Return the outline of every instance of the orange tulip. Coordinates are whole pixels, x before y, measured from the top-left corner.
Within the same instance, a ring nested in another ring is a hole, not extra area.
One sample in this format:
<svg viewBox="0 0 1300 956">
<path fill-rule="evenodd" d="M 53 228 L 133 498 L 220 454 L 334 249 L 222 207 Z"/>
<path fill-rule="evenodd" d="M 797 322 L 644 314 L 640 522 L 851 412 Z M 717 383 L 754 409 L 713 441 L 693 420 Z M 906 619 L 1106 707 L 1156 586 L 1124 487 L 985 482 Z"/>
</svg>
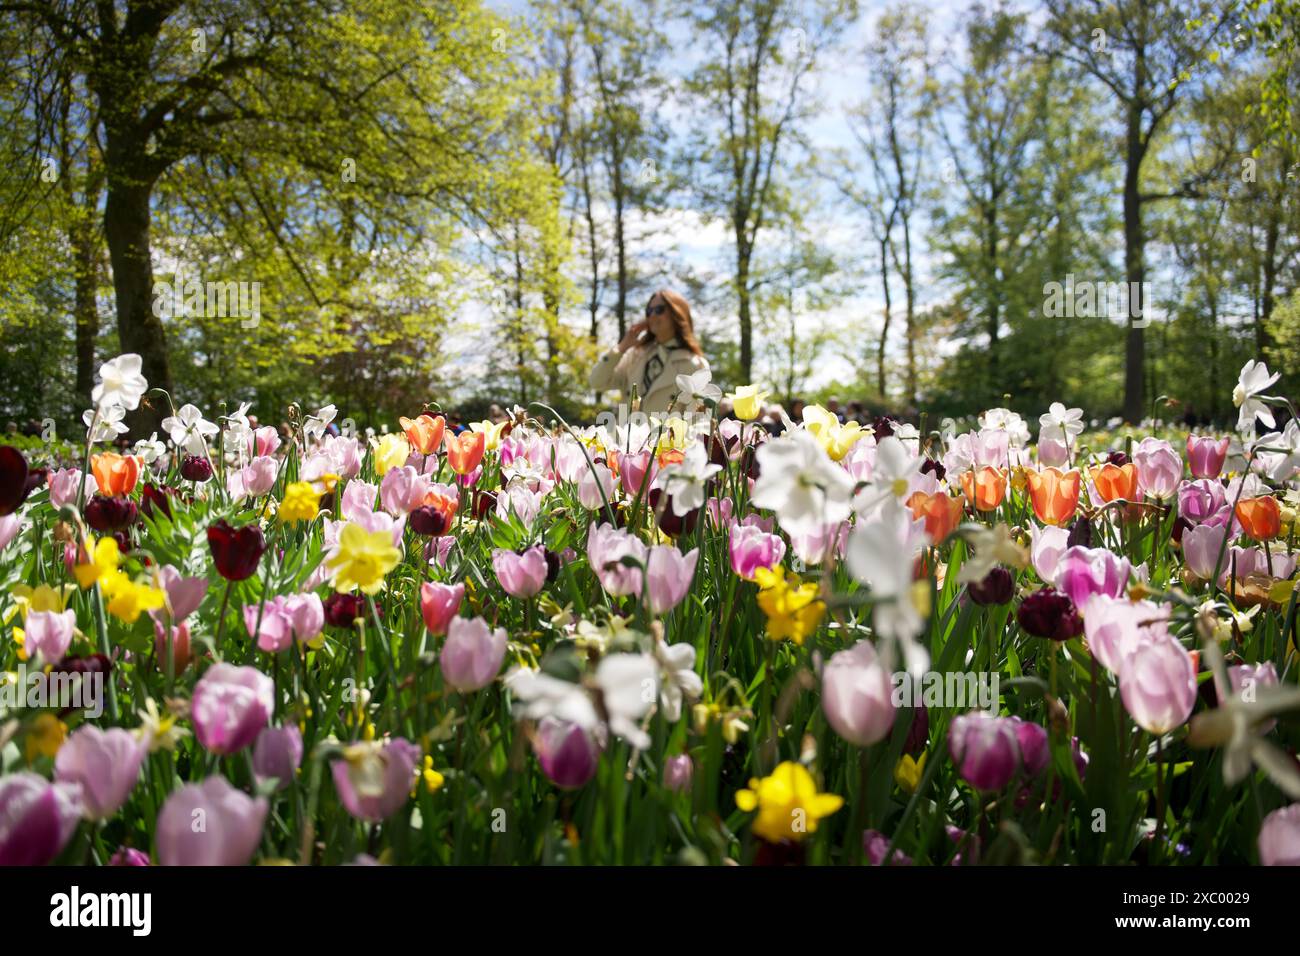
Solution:
<svg viewBox="0 0 1300 956">
<path fill-rule="evenodd" d="M 661 452 L 658 456 L 658 464 L 660 468 L 665 468 L 671 465 L 683 463 L 685 457 L 684 453 L 678 449 L 668 448 Z"/>
<path fill-rule="evenodd" d="M 441 416 L 434 417 L 426 413 L 413 420 L 403 417 L 399 417 L 399 422 L 412 448 L 426 456 L 435 452 L 443 442 L 445 427 L 445 419 Z"/>
<path fill-rule="evenodd" d="M 426 494 L 423 505 L 432 507 L 445 518 L 449 527 L 458 507 L 458 498 L 435 491 L 431 491 Z"/>
<path fill-rule="evenodd" d="M 975 471 L 966 471 L 961 474 L 961 485 L 966 498 L 978 510 L 987 512 L 995 510 L 1002 502 L 1005 496 L 1008 480 L 1003 472 L 991 466 L 985 466 Z"/>
<path fill-rule="evenodd" d="M 1038 471 L 1028 471 L 1026 477 L 1034 511 L 1039 520 L 1045 524 L 1059 526 L 1072 517 L 1076 509 L 1080 492 L 1080 473 L 1074 469 L 1064 472 L 1055 467 L 1048 467 Z"/>
<path fill-rule="evenodd" d="M 1093 471 L 1092 477 L 1099 496 L 1107 503 L 1117 500 L 1123 500 L 1131 502 L 1138 500 L 1137 484 L 1138 476 L 1136 465 L 1130 462 L 1120 466 L 1108 463 Z"/>
<path fill-rule="evenodd" d="M 1266 541 L 1278 536 L 1280 532 L 1280 505 L 1274 497 L 1265 496 L 1240 500 L 1236 505 L 1235 512 L 1237 518 L 1248 535 L 1258 541 Z"/>
<path fill-rule="evenodd" d="M 906 504 L 911 510 L 914 519 L 923 519 L 925 531 L 932 541 L 938 543 L 947 538 L 960 522 L 963 509 L 962 498 L 951 497 L 941 492 L 930 495 L 917 490 L 908 498 Z"/>
<path fill-rule="evenodd" d="M 133 455 L 124 456 L 110 452 L 92 456 L 91 469 L 101 494 L 108 496 L 127 496 L 134 488 L 138 480 L 141 468 L 140 458 Z"/>
<path fill-rule="evenodd" d="M 480 465 L 486 449 L 486 434 L 480 431 L 476 432 L 467 429 L 457 436 L 450 432 L 445 432 L 444 443 L 446 448 L 447 460 L 456 474 L 466 475 L 472 472 Z"/>
</svg>

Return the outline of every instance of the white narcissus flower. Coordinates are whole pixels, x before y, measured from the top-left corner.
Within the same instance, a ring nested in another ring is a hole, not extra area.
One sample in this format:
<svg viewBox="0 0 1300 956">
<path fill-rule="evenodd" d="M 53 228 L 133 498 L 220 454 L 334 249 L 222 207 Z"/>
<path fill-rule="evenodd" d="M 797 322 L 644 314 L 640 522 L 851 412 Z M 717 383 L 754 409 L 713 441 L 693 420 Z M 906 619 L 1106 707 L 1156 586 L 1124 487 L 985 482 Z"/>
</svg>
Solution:
<svg viewBox="0 0 1300 956">
<path fill-rule="evenodd" d="M 157 432 L 153 432 L 148 439 L 142 439 L 136 442 L 133 451 L 146 465 L 152 465 L 165 455 L 167 450 L 165 443 L 158 439 Z"/>
<path fill-rule="evenodd" d="M 1049 412 L 1040 416 L 1040 426 L 1045 430 L 1051 430 L 1054 436 L 1058 434 L 1065 434 L 1067 441 L 1082 433 L 1084 426 L 1082 419 L 1083 413 L 1081 408 L 1066 408 L 1063 403 L 1055 402 L 1050 405 Z"/>
<path fill-rule="evenodd" d="M 987 410 L 980 415 L 978 420 L 981 430 L 1002 430 L 1008 433 L 1010 447 L 1021 447 L 1028 443 L 1030 437 L 1028 427 L 1019 414 L 1004 408 L 995 408 Z"/>
<path fill-rule="evenodd" d="M 1233 392 L 1233 402 L 1239 409 L 1238 431 L 1243 432 L 1252 427 L 1256 418 L 1260 419 L 1270 428 L 1276 428 L 1276 422 L 1267 405 L 1259 399 L 1259 395 L 1280 379 L 1280 373 L 1270 374 L 1265 363 L 1251 360 L 1241 370 L 1238 383 Z"/>
<path fill-rule="evenodd" d="M 127 432 L 128 428 L 123 421 L 125 410 L 122 405 L 108 405 L 99 409 L 98 416 L 95 409 L 86 410 L 83 414 L 83 421 L 89 429 L 93 421 L 94 425 L 93 431 L 88 434 L 88 440 L 92 443 L 114 440 L 117 436 Z"/>
<path fill-rule="evenodd" d="M 176 447 L 191 455 L 201 456 L 207 453 L 207 439 L 219 433 L 218 426 L 203 419 L 201 412 L 193 404 L 185 404 L 173 415 L 162 420 L 161 426 L 167 433 Z"/>
<path fill-rule="evenodd" d="M 907 497 L 914 478 L 920 473 L 924 460 L 909 450 L 902 440 L 890 435 L 877 444 L 870 485 L 860 493 L 854 507 L 862 517 L 869 515 L 882 504 L 888 501 L 900 501 Z"/>
<path fill-rule="evenodd" d="M 907 671 L 915 675 L 923 674 L 929 662 L 928 652 L 914 639 L 923 630 L 929 611 L 929 581 L 913 581 L 913 565 L 915 556 L 928 540 L 903 506 L 891 497 L 873 519 L 859 524 L 848 537 L 845 552 L 845 561 L 851 576 L 869 587 L 874 603 L 872 614 L 873 630 L 881 637 L 896 641 L 901 647 Z"/>
<path fill-rule="evenodd" d="M 791 534 L 810 533 L 829 524 L 837 524 L 849 517 L 854 482 L 844 469 L 835 464 L 812 435 L 801 429 L 797 429 L 766 443 L 755 454 L 761 472 L 754 485 L 751 501 L 755 507 L 773 510 L 777 514 L 781 527 Z"/>
<path fill-rule="evenodd" d="M 323 407 L 313 415 L 306 418 L 303 425 L 303 433 L 308 441 L 319 441 L 324 435 L 326 430 L 337 414 L 336 405 L 330 404 Z"/>
<path fill-rule="evenodd" d="M 711 463 L 703 445 L 697 442 L 687 449 L 682 461 L 665 467 L 659 472 L 656 481 L 670 497 L 674 514 L 680 518 L 703 506 L 706 497 L 705 490 L 706 484 L 711 477 L 721 471 L 721 466 Z"/>
<path fill-rule="evenodd" d="M 722 393 L 719 387 L 711 383 L 711 370 L 707 367 L 688 375 L 676 375 L 676 385 L 680 394 L 679 400 L 691 399 L 707 402 L 716 405 L 721 399 Z"/>
<path fill-rule="evenodd" d="M 136 409 L 148 388 L 147 379 L 141 374 L 142 360 L 140 354 L 126 353 L 105 363 L 99 369 L 99 383 L 94 386 L 91 396 L 97 407 L 102 408 L 118 404 L 128 411 Z"/>
<path fill-rule="evenodd" d="M 547 716 L 575 724 L 590 732 L 595 732 L 602 724 L 590 696 L 581 685 L 555 678 L 540 671 L 516 666 L 510 670 L 503 680 L 513 699 L 520 704 L 519 713 L 522 718 L 540 721 Z"/>
<path fill-rule="evenodd" d="M 1029 561 L 1029 552 L 1011 536 L 1009 528 L 1004 522 L 990 529 L 982 525 L 974 524 L 963 525 L 959 532 L 971 548 L 971 552 L 963 563 L 957 577 L 958 584 L 966 584 L 981 581 L 998 565 L 1007 565 L 1020 570 L 1026 567 Z"/>
<path fill-rule="evenodd" d="M 224 444 L 224 450 L 237 452 L 241 462 L 248 449 L 253 430 L 247 415 L 248 410 L 251 406 L 251 402 L 242 402 L 235 412 L 225 417 L 226 425 L 223 438 Z"/>
<path fill-rule="evenodd" d="M 651 742 L 650 736 L 637 724 L 653 705 L 659 693 L 658 669 L 654 658 L 647 654 L 620 653 L 604 657 L 596 669 L 595 684 L 600 689 L 610 731 L 621 737 L 639 749 L 647 749 Z"/>
<path fill-rule="evenodd" d="M 700 697 L 703 687 L 702 680 L 694 671 L 696 653 L 693 645 L 685 642 L 670 645 L 658 638 L 655 645 L 654 655 L 659 665 L 661 681 L 659 697 L 665 719 L 670 723 L 674 723 L 681 717 L 683 700 L 693 702 Z"/>
</svg>

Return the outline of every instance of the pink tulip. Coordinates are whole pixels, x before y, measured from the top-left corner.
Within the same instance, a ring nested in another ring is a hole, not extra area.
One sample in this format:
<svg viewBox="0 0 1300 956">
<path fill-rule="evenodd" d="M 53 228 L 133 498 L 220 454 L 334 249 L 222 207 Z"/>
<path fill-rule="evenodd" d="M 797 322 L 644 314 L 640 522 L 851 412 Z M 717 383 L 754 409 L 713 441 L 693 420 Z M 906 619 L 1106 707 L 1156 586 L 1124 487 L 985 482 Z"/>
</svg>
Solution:
<svg viewBox="0 0 1300 956">
<path fill-rule="evenodd" d="M 59 855 L 75 831 L 84 811 L 80 785 L 64 782 L 50 782 L 35 773 L 20 771 L 0 777 L 0 866 L 43 866 Z"/>
<path fill-rule="evenodd" d="M 1069 463 L 1069 450 L 1064 441 L 1060 441 L 1050 438 L 1040 438 L 1037 444 L 1039 464 L 1044 467 L 1052 467 L 1063 468 Z"/>
<path fill-rule="evenodd" d="M 157 570 L 167 599 L 167 608 L 151 610 L 150 615 L 157 622 L 165 621 L 169 616 L 173 624 L 178 624 L 186 620 L 201 604 L 207 592 L 208 580 L 204 577 L 185 577 L 173 565 L 164 565 Z"/>
<path fill-rule="evenodd" d="M 253 497 L 259 497 L 270 492 L 273 487 L 278 476 L 279 468 L 278 462 L 270 456 L 255 457 L 241 472 L 243 489 L 246 494 Z"/>
<path fill-rule="evenodd" d="M 684 555 L 673 545 L 661 545 L 650 548 L 647 561 L 647 575 L 648 585 L 647 608 L 653 614 L 664 614 L 678 605 L 685 597 L 690 588 L 699 556 L 698 547 Z"/>
<path fill-rule="evenodd" d="M 1181 483 L 1178 490 L 1178 513 L 1192 525 L 1209 521 L 1222 515 L 1222 520 L 1214 523 L 1221 524 L 1228 520 L 1226 496 L 1223 487 L 1219 482 L 1206 479 L 1200 479 Z"/>
<path fill-rule="evenodd" d="M 429 491 L 429 480 L 410 465 L 390 469 L 383 477 L 380 488 L 380 498 L 383 509 L 395 516 L 405 515 L 415 508 L 423 504 Z"/>
<path fill-rule="evenodd" d="M 62 612 L 46 611 L 29 611 L 24 622 L 24 648 L 28 655 L 46 664 L 58 664 L 66 654 L 73 639 L 76 623 L 75 612 L 71 609 Z"/>
<path fill-rule="evenodd" d="M 667 789 L 679 792 L 689 790 L 692 782 L 694 765 L 691 757 L 687 754 L 679 754 L 666 758 L 664 769 L 664 785 Z"/>
<path fill-rule="evenodd" d="M 612 502 L 614 485 L 613 474 L 605 464 L 595 463 L 593 467 L 586 470 L 578 484 L 578 499 L 583 508 L 594 511 L 605 507 L 607 502 Z"/>
<path fill-rule="evenodd" d="M 1031 561 L 1038 576 L 1045 584 L 1055 581 L 1057 564 L 1068 547 L 1069 531 L 1061 527 L 1040 527 L 1034 524 L 1031 528 Z"/>
<path fill-rule="evenodd" d="M 1195 667 L 1189 653 L 1173 637 L 1156 637 L 1140 641 L 1128 655 L 1119 672 L 1120 693 L 1125 708 L 1138 726 L 1155 735 L 1164 734 L 1183 724 L 1189 718 L 1197 697 Z"/>
<path fill-rule="evenodd" d="M 213 775 L 198 784 L 187 784 L 172 792 L 158 814 L 155 829 L 155 846 L 159 864 L 166 866 L 243 866 L 251 860 L 259 844 L 268 808 L 267 799 L 251 797 L 235 788 L 221 775 Z"/>
<path fill-rule="evenodd" d="M 600 748 L 594 738 L 578 724 L 567 722 L 548 716 L 540 721 L 533 739 L 533 748 L 543 772 L 554 784 L 562 789 L 576 789 L 587 783 L 595 774 L 599 763 Z"/>
<path fill-rule="evenodd" d="M 171 628 L 170 632 L 173 674 L 179 674 L 187 667 L 192 658 L 190 629 L 188 623 L 183 623 Z M 155 637 L 155 651 L 160 672 L 166 673 L 168 665 L 168 632 L 162 623 L 154 621 Z"/>
<path fill-rule="evenodd" d="M 0 517 L 0 550 L 4 549 L 17 537 L 23 526 L 23 518 L 16 512 Z"/>
<path fill-rule="evenodd" d="M 642 592 L 643 574 L 641 567 L 624 565 L 622 559 L 626 557 L 644 565 L 648 555 L 647 546 L 632 534 L 602 522 L 599 526 L 593 524 L 590 528 L 587 547 L 587 554 L 590 565 L 604 589 L 611 595 L 638 595 Z"/>
<path fill-rule="evenodd" d="M 446 684 L 463 693 L 476 691 L 490 684 L 499 673 L 507 648 L 508 638 L 504 628 L 490 629 L 486 621 L 481 618 L 453 617 L 449 622 L 446 639 L 440 655 L 440 664 Z"/>
<path fill-rule="evenodd" d="M 1014 777 L 1020 766 L 1019 744 L 1013 724 L 1009 718 L 996 717 L 984 712 L 974 712 L 955 717 L 950 724 L 948 742 L 950 754 L 962 778 L 978 791 L 1000 791 Z"/>
<path fill-rule="evenodd" d="M 1132 458 L 1137 467 L 1139 490 L 1147 496 L 1159 499 L 1168 499 L 1176 492 L 1183 475 L 1183 462 L 1171 445 L 1167 441 L 1147 436 L 1135 449 Z"/>
<path fill-rule="evenodd" d="M 847 521 L 834 524 L 817 523 L 805 529 L 796 531 L 789 534 L 791 548 L 797 558 L 809 565 L 817 566 L 822 564 L 832 555 L 842 558 L 848 530 Z"/>
<path fill-rule="evenodd" d="M 859 747 L 867 747 L 883 739 L 892 727 L 895 716 L 890 675 L 878 658 L 872 644 L 864 640 L 855 643 L 851 648 L 837 652 L 827 662 L 822 671 L 822 708 L 830 727 L 843 739 Z"/>
<path fill-rule="evenodd" d="M 504 590 L 513 597 L 524 599 L 532 597 L 540 591 L 546 582 L 548 570 L 544 547 L 535 545 L 521 554 L 499 548 L 493 552 L 492 561 L 495 573 Z"/>
<path fill-rule="evenodd" d="M 315 639 L 322 631 L 325 623 L 323 603 L 319 595 L 312 593 L 304 593 L 285 597 L 284 606 L 290 621 L 294 637 L 299 643 L 306 643 Z"/>
<path fill-rule="evenodd" d="M 272 456 L 282 443 L 277 430 L 274 426 L 261 426 L 249 434 L 249 453 L 255 456 Z"/>
<path fill-rule="evenodd" d="M 1047 732 L 1041 725 L 1025 721 L 1017 717 L 1011 719 L 1020 754 L 1022 771 L 1029 778 L 1036 777 L 1046 766 L 1050 759 L 1050 751 Z"/>
<path fill-rule="evenodd" d="M 653 481 L 655 460 L 651 450 L 644 450 L 638 453 L 621 455 L 618 461 L 620 473 L 619 478 L 625 493 L 630 497 L 635 497 L 644 488 L 648 493 L 648 482 Z"/>
<path fill-rule="evenodd" d="M 720 499 L 712 496 L 706 503 L 706 508 L 711 521 L 714 526 L 720 528 L 730 523 L 733 511 L 733 502 L 729 499 Z"/>
<path fill-rule="evenodd" d="M 1083 607 L 1084 630 L 1090 651 L 1097 661 L 1113 673 L 1119 674 L 1128 656 L 1145 639 L 1167 637 L 1168 605 L 1159 605 L 1149 601 L 1132 601 L 1094 594 Z"/>
<path fill-rule="evenodd" d="M 55 780 L 81 786 L 85 815 L 88 819 L 101 820 L 110 817 L 126 802 L 139 778 L 141 766 L 148 751 L 133 733 L 121 728 L 111 728 L 106 731 L 85 723 L 69 736 L 57 753 L 55 761 Z"/>
<path fill-rule="evenodd" d="M 1227 527 L 1207 524 L 1201 524 L 1184 531 L 1181 544 L 1186 568 L 1201 581 L 1208 581 L 1213 577 L 1216 563 L 1219 559 L 1224 539 L 1228 532 Z M 1225 552 L 1220 570 L 1228 567 L 1229 554 Z"/>
<path fill-rule="evenodd" d="M 782 537 L 765 532 L 752 524 L 733 524 L 729 536 L 729 553 L 732 570 L 741 578 L 752 581 L 758 568 L 771 569 L 782 561 L 786 550 Z"/>
<path fill-rule="evenodd" d="M 439 636 L 446 633 L 450 622 L 458 613 L 465 593 L 464 583 L 449 585 L 436 582 L 426 582 L 421 585 L 420 598 L 421 613 L 427 628 L 432 635 Z"/>
<path fill-rule="evenodd" d="M 274 708 L 274 684 L 271 678 L 252 667 L 220 663 L 211 667 L 196 684 L 191 697 L 191 715 L 195 736 L 199 743 L 211 752 L 224 755 L 236 752 L 253 743 L 261 729 L 267 725 Z"/>
<path fill-rule="evenodd" d="M 403 738 L 392 738 L 384 742 L 356 743 L 345 748 L 343 758 L 332 761 L 331 771 L 340 800 L 349 814 L 358 819 L 370 822 L 379 822 L 393 815 L 407 802 L 412 788 L 415 770 L 422 754 L 419 748 Z"/>
<path fill-rule="evenodd" d="M 150 865 L 149 855 L 137 849 L 122 846 L 110 859 L 107 865 L 117 867 L 146 867 Z"/>
<path fill-rule="evenodd" d="M 1258 844 L 1260 864 L 1266 866 L 1300 866 L 1300 802 L 1275 810 L 1267 815 L 1261 825 L 1258 837 Z"/>
<path fill-rule="evenodd" d="M 1131 572 L 1129 561 L 1103 548 L 1094 549 L 1077 546 L 1066 549 L 1056 564 L 1054 585 L 1071 599 L 1077 607 L 1082 607 L 1088 598 L 1097 593 L 1116 598 L 1126 590 Z"/>
<path fill-rule="evenodd" d="M 51 505 L 56 509 L 61 509 L 66 506 L 76 506 L 79 489 L 84 488 L 83 501 L 87 500 L 97 487 L 95 480 L 87 471 L 84 475 L 84 487 L 83 483 L 83 471 L 79 468 L 67 468 L 50 472 L 47 478 Z"/>
<path fill-rule="evenodd" d="M 1228 438 L 1215 439 L 1211 437 L 1188 434 L 1186 450 L 1192 476 L 1198 479 L 1213 479 L 1219 476 L 1224 466 L 1230 442 Z"/>
<path fill-rule="evenodd" d="M 361 516 L 367 516 L 374 512 L 376 499 L 379 493 L 378 488 L 373 484 L 361 481 L 349 481 L 344 488 L 340 503 L 340 515 L 344 520 L 353 521 L 359 521 Z"/>
<path fill-rule="evenodd" d="M 255 638 L 259 649 L 269 653 L 278 653 L 286 650 L 292 646 L 293 642 L 292 620 L 285 611 L 283 597 L 278 597 L 267 602 L 263 605 L 250 604 L 243 607 L 243 615 L 247 631 L 251 637 Z"/>
<path fill-rule="evenodd" d="M 254 773 L 259 781 L 276 780 L 276 791 L 285 789 L 293 780 L 303 756 L 303 742 L 298 728 L 292 724 L 281 727 L 267 727 L 261 731 L 254 747 L 252 761 Z"/>
</svg>

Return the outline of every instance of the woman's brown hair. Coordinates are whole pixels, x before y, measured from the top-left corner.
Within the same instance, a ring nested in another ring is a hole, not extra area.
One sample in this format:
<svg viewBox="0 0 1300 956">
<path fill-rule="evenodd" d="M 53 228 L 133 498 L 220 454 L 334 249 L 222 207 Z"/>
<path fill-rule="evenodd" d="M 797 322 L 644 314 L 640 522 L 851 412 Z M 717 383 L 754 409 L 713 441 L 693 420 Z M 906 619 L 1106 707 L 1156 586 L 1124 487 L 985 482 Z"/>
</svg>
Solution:
<svg viewBox="0 0 1300 956">
<path fill-rule="evenodd" d="M 703 352 L 694 333 L 690 307 L 686 299 L 675 291 L 663 287 L 651 295 L 651 302 L 657 296 L 663 300 L 673 321 L 677 336 L 685 348 L 698 356 L 702 356 Z M 650 344 L 654 342 L 654 335 L 648 331 L 642 337 L 642 344 Z"/>
</svg>

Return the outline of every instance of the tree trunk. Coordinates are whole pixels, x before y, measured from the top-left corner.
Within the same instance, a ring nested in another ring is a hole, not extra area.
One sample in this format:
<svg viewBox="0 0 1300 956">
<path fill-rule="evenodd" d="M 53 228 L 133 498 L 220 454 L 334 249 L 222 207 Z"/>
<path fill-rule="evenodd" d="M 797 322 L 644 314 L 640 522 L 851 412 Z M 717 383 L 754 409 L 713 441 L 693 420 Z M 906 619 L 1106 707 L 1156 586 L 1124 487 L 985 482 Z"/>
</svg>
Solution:
<svg viewBox="0 0 1300 956">
<path fill-rule="evenodd" d="M 82 407 L 90 408 L 95 368 L 95 346 L 99 328 L 96 296 L 99 268 L 99 250 L 93 222 L 79 215 L 70 235 L 74 266 L 74 302 L 73 307 L 75 330 L 76 374 L 75 392 Z"/>
<path fill-rule="evenodd" d="M 1278 273 L 1277 252 L 1279 240 L 1279 228 L 1280 210 L 1279 206 L 1270 204 L 1266 226 L 1265 245 L 1262 269 L 1261 310 L 1255 329 L 1256 347 L 1256 359 L 1265 360 L 1266 351 L 1270 343 L 1270 334 L 1268 326 L 1275 304 L 1274 293 Z"/>
<path fill-rule="evenodd" d="M 153 286 L 150 247 L 150 200 L 153 182 L 139 182 L 129 163 L 122 168 L 108 170 L 108 189 L 104 219 L 105 237 L 112 267 L 120 351 L 139 354 L 142 359 L 142 371 L 150 386 L 172 394 L 173 388 L 162 323 L 153 310 Z M 142 438 L 157 430 L 166 409 L 147 395 L 139 409 L 126 417 L 133 438 Z"/>
<path fill-rule="evenodd" d="M 892 301 L 889 277 L 888 239 L 881 239 L 880 244 L 882 271 L 882 283 L 884 298 L 884 316 L 882 330 L 877 349 L 877 376 L 879 396 L 882 402 L 887 401 L 886 355 L 887 337 L 892 317 Z"/>
<path fill-rule="evenodd" d="M 737 234 L 737 264 L 736 287 L 738 299 L 738 312 L 740 339 L 740 377 L 743 382 L 750 382 L 752 378 L 752 323 L 749 276 L 750 262 L 750 251 L 742 236 Z"/>
<path fill-rule="evenodd" d="M 1140 106 L 1130 106 L 1127 125 L 1126 162 L 1123 203 L 1126 281 L 1133 290 L 1133 283 L 1142 283 L 1144 279 L 1144 240 L 1141 221 L 1140 170 L 1145 151 L 1142 136 Z M 1145 345 L 1144 328 L 1135 323 L 1131 314 L 1128 319 L 1123 416 L 1134 425 L 1143 418 L 1145 399 Z M 1141 321 L 1148 321 L 1145 313 Z"/>
</svg>

